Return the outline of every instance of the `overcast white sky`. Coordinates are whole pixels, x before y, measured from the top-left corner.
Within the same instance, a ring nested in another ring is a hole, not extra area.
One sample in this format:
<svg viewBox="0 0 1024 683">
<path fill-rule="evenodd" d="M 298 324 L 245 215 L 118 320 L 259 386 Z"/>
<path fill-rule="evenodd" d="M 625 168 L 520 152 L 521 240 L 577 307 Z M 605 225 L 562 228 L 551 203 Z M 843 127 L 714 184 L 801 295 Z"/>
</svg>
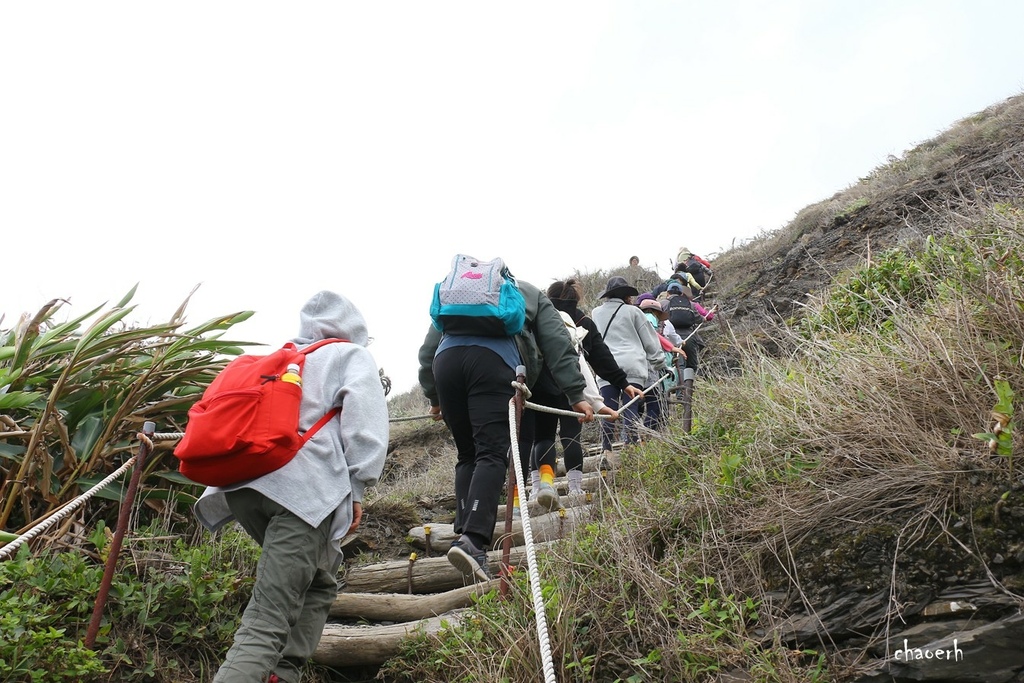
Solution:
<svg viewBox="0 0 1024 683">
<path fill-rule="evenodd" d="M 669 259 L 681 245 L 706 255 L 785 224 L 802 208 L 848 186 L 880 164 L 979 110 L 1024 91 L 1024 4 L 1015 0 L 616 2 L 203 2 L 3 3 L 0 7 L 0 232 L 3 237 L 2 327 L 57 296 L 70 299 L 69 315 L 118 299 L 138 281 L 138 322 L 163 323 L 198 283 L 187 313 L 191 323 L 243 309 L 257 312 L 230 336 L 276 346 L 296 333 L 300 304 L 322 287 L 353 298 L 368 319 L 374 355 L 401 393 L 416 385 L 416 352 L 427 325 L 430 293 L 456 253 L 505 258 L 515 274 L 541 287 L 576 270 L 590 271 L 623 265 L 631 254 L 667 276 Z"/>
</svg>

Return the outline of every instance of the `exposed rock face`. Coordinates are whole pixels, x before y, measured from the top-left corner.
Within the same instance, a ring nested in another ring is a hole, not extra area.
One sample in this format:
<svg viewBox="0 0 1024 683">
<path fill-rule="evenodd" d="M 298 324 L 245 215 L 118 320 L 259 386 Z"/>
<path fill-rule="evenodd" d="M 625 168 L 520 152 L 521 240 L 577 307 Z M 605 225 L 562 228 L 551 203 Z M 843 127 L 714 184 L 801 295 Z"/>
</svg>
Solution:
<svg viewBox="0 0 1024 683">
<path fill-rule="evenodd" d="M 765 609 L 776 621 L 764 632 L 764 643 L 843 653 L 862 683 L 889 681 L 1024 681 L 1024 643 L 1021 612 L 1024 602 L 1024 489 L 1019 482 L 989 479 L 966 458 L 951 464 L 948 480 L 935 483 L 949 493 L 949 508 L 912 545 L 898 542 L 910 515 L 851 525 L 840 533 L 815 531 L 793 542 L 788 567 L 767 568 L 772 601 Z M 727 374 L 736 366 L 734 339 L 755 345 L 768 355 L 789 353 L 769 331 L 772 323 L 793 322 L 813 296 L 828 288 L 835 276 L 892 247 L 914 250 L 923 239 L 949 231 L 952 215 L 969 216 L 974 207 L 1024 197 L 1024 96 L 994 106 L 974 123 L 980 127 L 988 118 L 1014 122 L 999 128 L 999 140 L 958 130 L 955 137 L 934 141 L 931 147 L 949 145 L 957 150 L 928 174 L 901 177 L 893 172 L 894 185 L 874 193 L 842 192 L 801 212 L 786 230 L 749 248 L 715 258 L 716 280 L 712 295 L 733 335 L 708 336 L 707 371 Z"/>
<path fill-rule="evenodd" d="M 947 681 L 987 683 L 1003 683 L 1019 680 L 1024 668 L 1024 615 L 1017 614 L 971 628 L 968 622 L 959 621 L 934 624 L 922 629 L 907 629 L 888 658 L 874 661 L 871 670 L 855 680 L 859 683 L 871 683 L 915 681 Z"/>
</svg>

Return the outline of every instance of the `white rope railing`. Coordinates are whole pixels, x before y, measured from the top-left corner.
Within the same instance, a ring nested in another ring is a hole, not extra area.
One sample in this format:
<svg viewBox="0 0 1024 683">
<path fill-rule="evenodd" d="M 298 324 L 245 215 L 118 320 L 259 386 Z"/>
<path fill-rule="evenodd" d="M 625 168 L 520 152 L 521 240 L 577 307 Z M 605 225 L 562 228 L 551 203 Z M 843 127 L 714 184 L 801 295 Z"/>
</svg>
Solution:
<svg viewBox="0 0 1024 683">
<path fill-rule="evenodd" d="M 525 488 L 525 481 L 518 446 L 518 437 L 516 428 L 515 399 L 509 401 L 510 439 L 520 508 L 522 512 L 521 521 L 528 566 L 528 571 L 537 631 L 543 667 L 545 683 L 557 683 L 557 678 L 555 674 L 547 625 L 545 608 L 536 556 Z"/>
<path fill-rule="evenodd" d="M 84 493 L 69 502 L 57 510 L 26 532 L 0 548 L 0 560 L 6 559 L 10 556 L 22 545 L 32 540 L 61 520 L 86 502 L 102 489 L 118 478 L 134 464 L 137 456 L 132 456 L 115 471 Z"/>
<path fill-rule="evenodd" d="M 572 417 L 583 417 L 583 414 L 575 411 L 560 409 L 534 403 L 528 401 L 524 401 L 524 407 L 540 412 Z M 642 396 L 653 390 L 660 382 L 673 376 L 672 372 L 667 372 L 650 385 L 642 390 L 642 395 L 635 396 L 631 400 L 619 407 L 618 412 L 620 413 L 645 396 Z M 611 416 L 598 414 L 593 415 L 595 420 L 612 420 Z M 513 386 L 518 389 L 525 388 L 521 383 L 513 382 Z"/>
<path fill-rule="evenodd" d="M 525 478 L 520 457 L 515 412 L 515 398 L 509 401 L 510 440 L 519 508 L 522 512 L 521 521 L 527 560 L 529 579 L 539 646 L 542 659 L 545 683 L 557 683 L 552 656 L 550 641 L 547 627 L 545 607 L 536 556 L 525 486 Z M 567 416 L 583 417 L 582 413 L 531 403 L 524 400 L 524 407 L 538 411 Z M 626 404 L 619 409 L 624 409 L 641 398 L 663 380 L 671 377 L 672 373 L 666 373 Z M 514 381 L 512 386 L 527 396 L 531 394 L 523 382 Z M 611 419 L 607 415 L 594 415 L 595 419 Z"/>
</svg>

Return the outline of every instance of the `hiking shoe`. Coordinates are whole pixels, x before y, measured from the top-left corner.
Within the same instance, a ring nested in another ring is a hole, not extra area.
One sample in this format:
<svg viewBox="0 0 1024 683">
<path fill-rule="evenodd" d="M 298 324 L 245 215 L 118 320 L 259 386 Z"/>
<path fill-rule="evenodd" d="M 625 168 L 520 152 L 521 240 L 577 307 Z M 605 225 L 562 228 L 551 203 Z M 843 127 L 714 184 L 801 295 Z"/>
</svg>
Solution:
<svg viewBox="0 0 1024 683">
<path fill-rule="evenodd" d="M 586 492 L 581 489 L 579 490 L 571 490 L 567 492 L 565 498 L 570 507 L 574 507 L 582 504 L 586 502 Z"/>
<path fill-rule="evenodd" d="M 466 536 L 462 535 L 453 542 L 447 553 L 448 561 L 467 578 L 477 581 L 488 581 L 491 577 L 486 552 L 476 547 Z"/>
<path fill-rule="evenodd" d="M 541 482 L 538 489 L 537 500 L 538 504 L 549 511 L 555 510 L 560 507 L 560 498 L 558 493 L 555 489 L 553 485 L 549 483 Z"/>
</svg>

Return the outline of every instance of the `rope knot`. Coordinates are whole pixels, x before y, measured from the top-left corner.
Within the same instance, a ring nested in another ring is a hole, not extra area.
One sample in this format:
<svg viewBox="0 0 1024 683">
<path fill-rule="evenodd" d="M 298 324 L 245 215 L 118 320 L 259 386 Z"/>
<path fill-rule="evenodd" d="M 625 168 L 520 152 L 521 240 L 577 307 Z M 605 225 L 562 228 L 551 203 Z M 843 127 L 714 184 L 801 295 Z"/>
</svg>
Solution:
<svg viewBox="0 0 1024 683">
<path fill-rule="evenodd" d="M 532 393 L 526 385 L 527 384 L 517 381 L 513 381 L 511 384 L 513 388 L 514 388 L 523 393 L 524 397 L 528 399 L 532 397 Z"/>
</svg>

